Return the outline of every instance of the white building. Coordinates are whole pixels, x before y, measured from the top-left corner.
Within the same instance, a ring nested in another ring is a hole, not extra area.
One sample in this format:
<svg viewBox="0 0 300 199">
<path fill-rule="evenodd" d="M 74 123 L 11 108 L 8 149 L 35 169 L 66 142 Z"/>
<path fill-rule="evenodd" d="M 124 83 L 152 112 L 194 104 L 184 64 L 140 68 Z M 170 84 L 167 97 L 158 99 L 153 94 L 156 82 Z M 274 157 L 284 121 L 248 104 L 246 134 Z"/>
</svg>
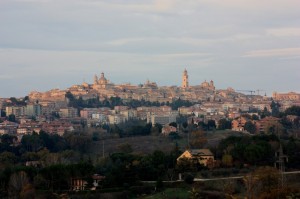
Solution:
<svg viewBox="0 0 300 199">
<path fill-rule="evenodd" d="M 30 117 L 35 116 L 33 117 L 41 115 L 41 105 L 36 103 L 32 104 L 28 104 L 26 105 L 25 114 L 26 115 Z"/>
<path fill-rule="evenodd" d="M 152 123 L 152 125 L 159 124 L 163 125 L 168 124 L 172 122 L 176 122 L 176 119 L 178 115 L 178 112 L 176 111 L 172 112 L 168 113 L 170 114 L 164 113 L 148 113 L 147 116 L 147 123 Z"/>
<path fill-rule="evenodd" d="M 123 115 L 119 114 L 111 114 L 113 115 L 108 115 L 108 120 L 110 124 L 118 124 L 126 122 L 126 119 Z"/>
<path fill-rule="evenodd" d="M 16 116 L 16 117 L 20 116 L 25 115 L 25 108 L 27 107 L 23 106 L 8 106 L 10 107 L 6 107 L 6 115 L 8 116 L 12 114 Z"/>
</svg>

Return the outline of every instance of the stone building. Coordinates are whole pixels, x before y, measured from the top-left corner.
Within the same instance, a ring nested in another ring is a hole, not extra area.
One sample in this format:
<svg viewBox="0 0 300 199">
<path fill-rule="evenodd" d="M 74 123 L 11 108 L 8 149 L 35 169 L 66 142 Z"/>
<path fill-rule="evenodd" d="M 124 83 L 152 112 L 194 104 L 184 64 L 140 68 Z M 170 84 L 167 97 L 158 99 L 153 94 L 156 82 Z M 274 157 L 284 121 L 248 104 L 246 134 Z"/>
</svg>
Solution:
<svg viewBox="0 0 300 199">
<path fill-rule="evenodd" d="M 300 99 L 300 94 L 298 93 L 293 92 L 285 93 L 281 93 L 273 92 L 272 96 L 274 100 L 284 100 L 299 101 Z"/>
</svg>

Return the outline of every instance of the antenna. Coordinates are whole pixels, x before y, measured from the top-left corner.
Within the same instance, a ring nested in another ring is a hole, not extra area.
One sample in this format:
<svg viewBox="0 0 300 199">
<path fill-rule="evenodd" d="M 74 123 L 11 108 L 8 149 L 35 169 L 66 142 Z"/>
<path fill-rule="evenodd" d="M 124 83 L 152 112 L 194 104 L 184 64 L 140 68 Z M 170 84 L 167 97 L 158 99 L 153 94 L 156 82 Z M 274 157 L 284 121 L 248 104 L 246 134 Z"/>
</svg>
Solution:
<svg viewBox="0 0 300 199">
<path fill-rule="evenodd" d="M 277 126 L 277 134 L 279 141 L 280 146 L 279 147 L 278 151 L 275 154 L 275 158 L 277 158 L 277 161 L 275 163 L 275 168 L 277 168 L 277 164 L 281 176 L 280 177 L 278 180 L 278 187 L 284 188 L 286 185 L 286 178 L 284 174 L 285 170 L 285 161 L 288 161 L 288 157 L 287 156 L 283 154 L 283 150 L 282 145 L 280 141 L 280 139 L 279 130 Z"/>
<path fill-rule="evenodd" d="M 266 90 L 257 89 L 256 92 L 258 96 L 260 92 L 260 91 L 264 91 Z"/>
<path fill-rule="evenodd" d="M 102 156 L 104 159 L 104 141 L 103 139 L 102 146 Z"/>
<path fill-rule="evenodd" d="M 244 92 L 248 92 L 252 95 L 250 96 L 254 95 L 252 94 L 256 92 L 253 90 L 237 90 L 235 91 Z"/>
</svg>

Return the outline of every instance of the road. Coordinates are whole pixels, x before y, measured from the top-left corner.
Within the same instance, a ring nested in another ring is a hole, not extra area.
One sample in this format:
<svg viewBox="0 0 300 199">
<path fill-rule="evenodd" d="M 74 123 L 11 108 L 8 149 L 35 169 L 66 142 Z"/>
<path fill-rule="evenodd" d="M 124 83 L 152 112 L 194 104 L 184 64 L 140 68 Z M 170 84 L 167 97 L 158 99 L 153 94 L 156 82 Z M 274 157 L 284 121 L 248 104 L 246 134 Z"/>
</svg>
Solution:
<svg viewBox="0 0 300 199">
<path fill-rule="evenodd" d="M 207 179 L 199 178 L 195 178 L 194 181 L 213 181 L 224 180 L 237 179 L 241 179 L 245 176 L 232 176 L 234 177 L 230 177 L 216 178 L 211 178 Z M 284 175 L 296 174 L 300 174 L 300 171 L 294 171 L 290 172 L 284 172 Z"/>
<path fill-rule="evenodd" d="M 245 176 L 231 176 L 233 177 L 229 177 L 215 178 L 194 178 L 194 181 L 199 182 L 211 181 L 228 180 L 237 179 L 241 179 Z M 284 172 L 284 175 L 296 174 L 300 174 L 300 171 L 293 171 L 289 172 Z M 177 180 L 175 181 L 162 181 L 165 182 L 171 183 L 174 182 L 181 182 L 184 180 Z M 156 183 L 156 181 L 141 181 L 144 183 Z"/>
</svg>

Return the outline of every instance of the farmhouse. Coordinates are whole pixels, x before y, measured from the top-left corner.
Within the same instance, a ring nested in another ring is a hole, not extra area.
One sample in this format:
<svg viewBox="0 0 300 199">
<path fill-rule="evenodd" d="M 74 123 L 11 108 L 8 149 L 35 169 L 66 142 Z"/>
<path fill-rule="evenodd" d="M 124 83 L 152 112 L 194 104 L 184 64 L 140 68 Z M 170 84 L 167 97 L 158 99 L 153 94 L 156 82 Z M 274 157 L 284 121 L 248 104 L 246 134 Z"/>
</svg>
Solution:
<svg viewBox="0 0 300 199">
<path fill-rule="evenodd" d="M 191 150 L 187 150 L 181 155 L 177 158 L 177 162 L 184 158 L 189 160 L 195 163 L 199 163 L 207 167 L 208 161 L 214 161 L 214 156 L 212 152 L 208 149 L 189 149 Z"/>
</svg>

